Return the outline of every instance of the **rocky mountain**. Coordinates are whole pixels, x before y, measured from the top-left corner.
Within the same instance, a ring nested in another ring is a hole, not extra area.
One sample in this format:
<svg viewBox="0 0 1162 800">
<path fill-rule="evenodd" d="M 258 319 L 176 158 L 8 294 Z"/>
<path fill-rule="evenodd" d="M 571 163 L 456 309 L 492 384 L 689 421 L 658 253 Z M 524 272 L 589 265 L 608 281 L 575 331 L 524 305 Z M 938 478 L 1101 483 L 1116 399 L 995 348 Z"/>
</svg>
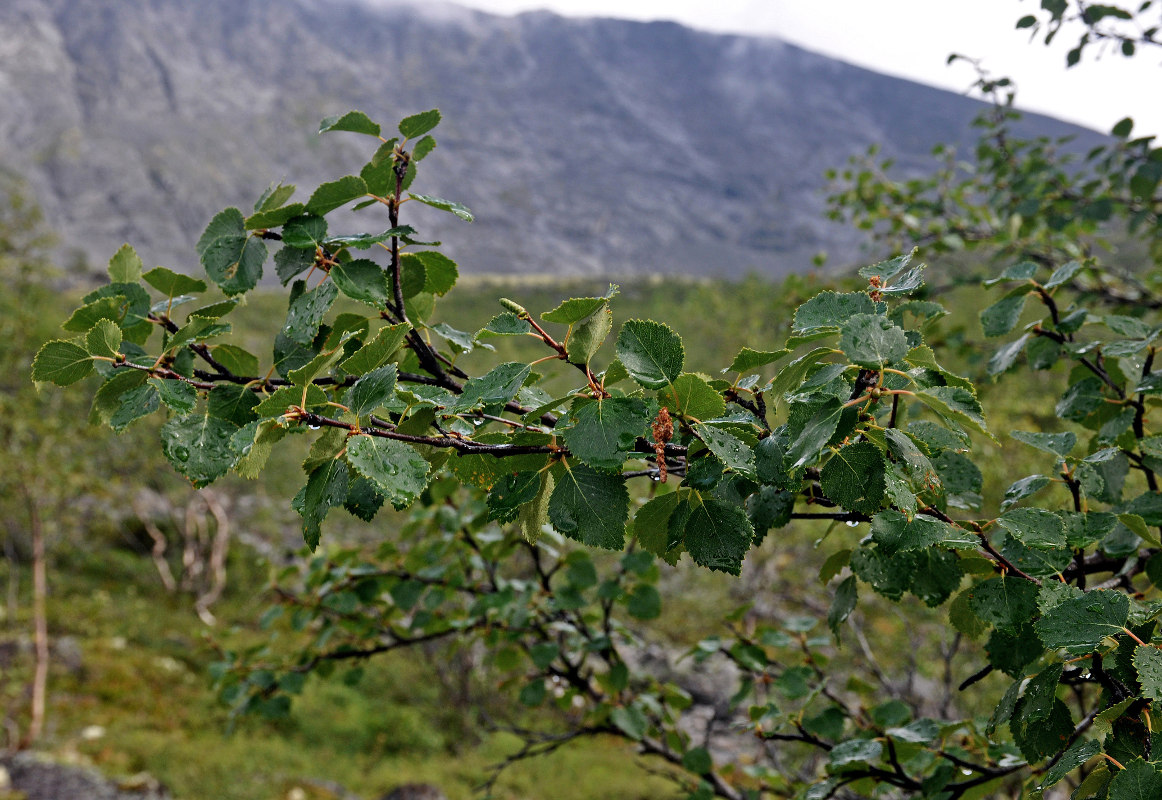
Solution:
<svg viewBox="0 0 1162 800">
<path fill-rule="evenodd" d="M 422 165 L 426 192 L 465 202 L 477 215 L 473 226 L 425 208 L 408 217 L 424 237 L 441 239 L 466 272 L 618 275 L 652 273 L 719 275 L 802 271 L 821 248 L 842 261 L 857 256 L 858 235 L 823 220 L 823 172 L 876 141 L 906 169 L 920 168 L 932 143 L 962 139 L 980 104 L 960 96 L 869 72 L 772 39 L 707 34 L 674 24 L 562 18 L 543 11 L 503 18 L 427 1 L 419 5 L 361 0 L 4 0 L 0 8 L 0 167 L 26 177 L 67 246 L 99 265 L 125 240 L 134 243 L 148 263 L 196 271 L 193 246 L 212 213 L 232 204 L 248 210 L 270 181 L 296 182 L 303 190 L 359 169 L 370 153 L 354 134 L 314 135 L 320 118 L 356 107 L 388 125 L 405 115 L 436 106 L 444 113 L 437 152 Z M 1046 118 L 1029 118 L 1029 130 L 1056 136 L 1078 130 Z"/>
</svg>

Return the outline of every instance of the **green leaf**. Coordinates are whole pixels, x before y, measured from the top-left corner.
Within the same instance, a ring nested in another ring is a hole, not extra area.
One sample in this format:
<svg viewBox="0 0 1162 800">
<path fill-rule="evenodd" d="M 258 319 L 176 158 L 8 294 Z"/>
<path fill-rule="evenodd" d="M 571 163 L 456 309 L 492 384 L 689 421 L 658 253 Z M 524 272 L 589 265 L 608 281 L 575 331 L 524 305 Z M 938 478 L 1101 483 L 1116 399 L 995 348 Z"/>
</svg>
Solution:
<svg viewBox="0 0 1162 800">
<path fill-rule="evenodd" d="M 431 332 L 444 339 L 456 353 L 468 353 L 473 351 L 478 344 L 473 334 L 453 328 L 445 323 L 440 323 L 430 326 Z M 481 345 L 487 348 L 492 349 L 490 345 Z"/>
<path fill-rule="evenodd" d="M 1014 631 L 1036 615 L 1037 586 L 1029 580 L 1009 577 L 993 577 L 969 588 L 969 607 L 982 620 L 999 628 Z"/>
<path fill-rule="evenodd" d="M 829 767 L 834 768 L 844 767 L 855 764 L 864 764 L 878 761 L 882 753 L 883 746 L 877 739 L 852 739 L 838 744 L 829 751 L 828 756 Z"/>
<path fill-rule="evenodd" d="M 258 358 L 240 347 L 228 344 L 217 344 L 212 349 L 212 355 L 215 360 L 236 376 L 256 376 L 259 368 Z"/>
<path fill-rule="evenodd" d="M 588 364 L 605 340 L 612 328 L 613 322 L 612 314 L 607 302 L 584 319 L 571 326 L 565 342 L 566 351 L 569 361 L 576 364 Z"/>
<path fill-rule="evenodd" d="M 330 116 L 322 120 L 317 133 L 321 134 L 330 131 L 347 131 L 359 133 L 379 138 L 381 130 L 379 125 L 371 120 L 364 112 L 353 110 L 341 115 Z"/>
<path fill-rule="evenodd" d="M 224 316 L 238 306 L 240 298 L 234 298 L 225 300 L 205 306 L 200 307 L 190 312 L 189 318 L 219 319 Z"/>
<path fill-rule="evenodd" d="M 331 269 L 330 276 L 332 281 L 341 292 L 351 298 L 378 308 L 385 306 L 388 301 L 387 275 L 379 265 L 369 259 L 358 259 L 334 265 Z"/>
<path fill-rule="evenodd" d="M 1134 650 L 1133 663 L 1137 671 L 1139 682 L 1142 688 L 1143 696 L 1155 701 L 1162 700 L 1162 650 L 1152 645 L 1141 645 Z"/>
<path fill-rule="evenodd" d="M 1044 719 L 1033 721 L 1026 721 L 1022 716 L 1022 703 L 1019 703 L 1010 724 L 1010 731 L 1023 756 L 1031 763 L 1036 763 L 1058 753 L 1073 733 L 1073 722 L 1067 706 L 1060 699 L 1054 699 L 1050 714 Z"/>
<path fill-rule="evenodd" d="M 306 205 L 302 203 L 294 203 L 278 208 L 273 208 L 250 215 L 244 219 L 244 228 L 249 231 L 267 230 L 283 226 L 305 213 Z M 303 247 L 306 245 L 298 244 L 289 245 L 286 241 L 286 234 L 284 230 L 284 244 L 293 247 Z"/>
<path fill-rule="evenodd" d="M 916 561 L 910 554 L 890 556 L 883 549 L 862 547 L 852 553 L 852 571 L 862 580 L 871 585 L 877 593 L 893 601 L 898 601 L 913 583 Z"/>
<path fill-rule="evenodd" d="M 1015 439 L 1045 452 L 1055 455 L 1063 459 L 1070 453 L 1076 444 L 1077 437 L 1073 432 L 1055 433 L 1041 433 L 1018 431 L 1011 431 L 1010 436 Z"/>
<path fill-rule="evenodd" d="M 629 320 L 623 324 L 616 341 L 616 351 L 618 359 L 634 379 L 643 386 L 650 389 L 661 389 L 674 381 L 682 371 L 685 354 L 681 339 L 669 326 L 650 320 Z"/>
<path fill-rule="evenodd" d="M 308 201 L 306 208 L 308 213 L 322 216 L 355 200 L 365 196 L 368 192 L 367 186 L 363 179 L 357 176 L 349 175 L 335 181 L 322 184 L 317 188 Z"/>
<path fill-rule="evenodd" d="M 540 473 L 540 487 L 533 500 L 520 506 L 518 512 L 518 521 L 521 532 L 529 542 L 536 543 L 543 528 L 549 524 L 549 503 L 555 487 L 555 481 L 550 471 L 546 470 Z"/>
<path fill-rule="evenodd" d="M 308 385 L 318 377 L 331 369 L 337 360 L 344 355 L 344 344 L 355 334 L 352 330 L 344 333 L 337 342 L 328 341 L 327 348 L 322 350 L 302 366 L 288 371 L 285 376 L 296 386 L 300 387 Z"/>
<path fill-rule="evenodd" d="M 113 321 L 109 319 L 102 319 L 86 334 L 86 345 L 88 352 L 95 356 L 110 358 L 116 358 L 119 354 L 119 349 L 122 343 L 122 332 L 120 327 Z"/>
<path fill-rule="evenodd" d="M 1118 771 L 1109 785 L 1108 796 L 1109 800 L 1155 800 L 1162 796 L 1162 773 L 1152 764 L 1141 758 L 1137 758 L 1125 764 L 1125 769 Z"/>
<path fill-rule="evenodd" d="M 1061 517 L 1047 510 L 1039 508 L 1023 508 L 1007 512 L 997 519 L 997 524 L 1019 541 L 1029 547 L 1039 549 L 1051 549 L 1067 547 L 1064 525 Z"/>
<path fill-rule="evenodd" d="M 749 445 L 726 431 L 713 425 L 699 423 L 694 426 L 694 431 L 707 447 L 727 468 L 752 479 L 756 477 L 755 452 Z"/>
<path fill-rule="evenodd" d="M 294 195 L 296 189 L 295 185 L 285 185 L 280 182 L 279 184 L 270 184 L 267 189 L 263 192 L 254 206 L 254 212 L 264 212 L 279 209 Z"/>
<path fill-rule="evenodd" d="M 1083 379 L 1074 383 L 1069 387 L 1055 406 L 1055 412 L 1057 416 L 1067 420 L 1080 421 L 1099 408 L 1104 404 L 1104 396 L 1102 392 L 1103 384 L 1100 379 L 1095 377 Z"/>
<path fill-rule="evenodd" d="M 376 484 L 397 509 L 406 507 L 427 487 L 429 463 L 412 447 L 402 442 L 382 437 L 364 436 L 354 436 L 349 441 L 347 452 L 348 461 L 355 470 Z"/>
<path fill-rule="evenodd" d="M 668 523 L 681 498 L 676 491 L 656 496 L 648 501 L 636 512 L 633 522 L 633 532 L 640 546 L 647 551 L 663 559 L 672 566 L 677 563 L 680 548 L 671 548 L 668 543 Z"/>
<path fill-rule="evenodd" d="M 345 248 L 360 250 L 366 250 L 397 237 L 405 239 L 416 234 L 415 229 L 407 225 L 400 225 L 388 229 L 376 234 L 366 233 L 347 235 L 327 235 L 323 243 L 328 249 Z M 411 258 L 413 254 L 403 254 L 402 258 Z M 354 210 L 359 210 L 363 203 L 355 205 Z M 363 201 L 366 203 L 375 201 Z"/>
<path fill-rule="evenodd" d="M 251 237 L 246 232 L 241 212 L 236 208 L 227 208 L 212 219 L 195 247 L 201 262 L 209 277 L 228 295 L 243 293 L 255 287 L 262 273 L 262 267 L 267 255 L 267 248 L 261 239 Z"/>
<path fill-rule="evenodd" d="M 49 381 L 59 386 L 66 386 L 81 380 L 89 375 L 93 370 L 92 358 L 87 350 L 74 342 L 61 340 L 54 340 L 46 343 L 35 356 L 32 367 L 32 380 L 37 381 Z"/>
<path fill-rule="evenodd" d="M 521 506 L 535 499 L 541 486 L 541 476 L 539 472 L 530 471 L 511 473 L 500 478 L 489 491 L 487 498 L 490 519 L 508 522 L 516 519 Z"/>
<path fill-rule="evenodd" d="M 373 482 L 356 474 L 349 482 L 347 496 L 344 502 L 344 507 L 349 513 L 365 522 L 371 522 L 382 506 L 385 498 L 378 490 Z"/>
<path fill-rule="evenodd" d="M 682 539 L 686 548 L 694 562 L 709 569 L 726 572 L 735 576 L 740 575 L 742 560 L 754 541 L 754 529 L 747 515 L 738 505 L 713 498 L 702 498 L 701 502 L 691 504 L 690 512 L 684 521 Z"/>
<path fill-rule="evenodd" d="M 1017 339 L 997 349 L 987 364 L 987 371 L 990 376 L 997 376 L 1007 371 L 1015 364 L 1017 359 L 1025 349 L 1026 345 L 1032 338 L 1030 334 L 1025 334 Z M 1033 338 L 1033 344 L 1029 346 L 1031 353 L 1034 346 L 1043 340 Z"/>
<path fill-rule="evenodd" d="M 75 310 L 62 326 L 64 330 L 72 332 L 85 333 L 100 321 L 105 319 L 120 323 L 126 319 L 126 305 L 120 297 L 103 297 L 87 303 Z"/>
<path fill-rule="evenodd" d="M 976 639 L 989 630 L 989 625 L 975 614 L 970 607 L 971 589 L 960 592 L 949 606 L 949 621 L 956 630 L 972 639 Z"/>
<path fill-rule="evenodd" d="M 323 217 L 312 214 L 303 214 L 287 221 L 282 233 L 282 243 L 286 247 L 305 249 L 313 252 L 326 241 L 328 228 L 327 221 Z"/>
<path fill-rule="evenodd" d="M 189 414 L 195 410 L 199 392 L 190 384 L 179 380 L 150 378 L 149 382 L 158 390 L 159 399 L 170 409 L 180 414 Z"/>
<path fill-rule="evenodd" d="M 567 325 L 572 325 L 590 316 L 608 303 L 609 297 L 588 297 L 584 298 L 573 298 L 565 300 L 552 310 L 541 314 L 541 320 L 548 322 Z"/>
<path fill-rule="evenodd" d="M 291 386 L 283 386 L 261 401 L 254 410 L 262 418 L 278 417 L 282 415 L 290 408 L 302 404 L 307 410 L 328 403 L 328 397 L 319 387 L 311 385 L 307 388 L 306 403 L 303 402 L 303 392 L 301 387 Z"/>
<path fill-rule="evenodd" d="M 1106 637 L 1121 634 L 1128 621 L 1129 599 L 1123 592 L 1108 590 L 1095 590 L 1073 599 L 1067 600 L 1046 613 L 1035 625 L 1038 634 L 1047 648 L 1094 648 Z"/>
<path fill-rule="evenodd" d="M 788 364 L 778 372 L 771 385 L 771 394 L 778 397 L 798 388 L 809 370 L 823 357 L 831 354 L 835 351 L 829 347 L 820 347 L 812 350 Z"/>
<path fill-rule="evenodd" d="M 840 628 L 850 615 L 856 606 L 858 598 L 858 589 L 855 575 L 850 575 L 841 582 L 837 588 L 828 615 L 828 624 L 834 635 L 838 637 Z"/>
<path fill-rule="evenodd" d="M 649 417 L 644 402 L 635 398 L 608 398 L 585 403 L 573 414 L 574 424 L 563 432 L 565 443 L 572 454 L 590 466 L 600 470 L 619 471 L 636 444 L 637 438 L 645 435 L 649 422 Z"/>
<path fill-rule="evenodd" d="M 557 531 L 589 546 L 618 550 L 624 546 L 625 524 L 629 509 L 629 497 L 624 481 L 620 476 L 601 473 L 584 464 L 567 463 L 558 478 L 549 500 L 548 509 L 549 520 Z"/>
<path fill-rule="evenodd" d="M 726 410 L 726 404 L 721 393 L 712 387 L 708 381 L 694 373 L 682 373 L 672 383 L 670 387 L 661 391 L 658 398 L 661 404 L 675 414 L 698 420 L 712 419 L 723 415 Z"/>
<path fill-rule="evenodd" d="M 113 430 L 120 433 L 131 423 L 158 410 L 159 406 L 159 396 L 155 387 L 150 384 L 144 384 L 131 389 L 121 394 L 118 400 L 118 406 L 109 418 L 108 423 Z"/>
<path fill-rule="evenodd" d="M 1147 525 L 1157 526 L 1162 525 L 1162 493 L 1148 491 L 1130 501 L 1123 509 L 1124 513 L 1134 514 L 1142 518 Z"/>
<path fill-rule="evenodd" d="M 160 428 L 163 453 L 174 468 L 196 487 L 203 487 L 225 474 L 238 457 L 232 446 L 232 437 L 238 430 L 238 426 L 229 421 L 205 414 L 192 414 L 172 419 Z"/>
<path fill-rule="evenodd" d="M 202 341 L 228 332 L 232 329 L 229 323 L 219 323 L 214 319 L 199 317 L 191 315 L 186 323 L 169 337 L 165 347 L 165 351 L 173 351 L 195 342 Z"/>
<path fill-rule="evenodd" d="M 918 248 L 914 248 L 912 251 L 875 264 L 862 267 L 858 271 L 858 275 L 866 279 L 877 278 L 883 283 L 888 281 L 906 268 L 916 253 Z"/>
<path fill-rule="evenodd" d="M 409 258 L 415 259 L 424 267 L 425 279 L 424 291 L 442 296 L 446 294 L 455 284 L 458 278 L 458 268 L 456 262 L 441 253 L 434 251 L 419 251 L 407 254 Z"/>
<path fill-rule="evenodd" d="M 825 291 L 816 295 L 798 308 L 793 317 L 792 330 L 797 334 L 824 328 L 839 328 L 849 319 L 858 314 L 875 314 L 875 305 L 865 292 L 840 293 Z"/>
<path fill-rule="evenodd" d="M 341 460 L 331 459 L 314 469 L 311 473 L 306 484 L 295 497 L 292 502 L 292 507 L 303 519 L 303 528 L 304 540 L 308 548 L 313 551 L 317 548 L 320 538 L 322 522 L 331 508 L 343 505 L 347 500 L 349 484 L 349 470 L 347 464 Z"/>
<path fill-rule="evenodd" d="M 758 351 L 744 346 L 737 354 L 729 367 L 723 369 L 722 373 L 733 372 L 744 373 L 778 361 L 790 354 L 790 350 L 784 348 L 776 351 Z"/>
<path fill-rule="evenodd" d="M 1118 521 L 1141 539 L 1147 542 L 1154 547 L 1158 547 L 1162 546 L 1157 535 L 1148 527 L 1144 519 L 1136 514 L 1124 513 L 1117 515 Z"/>
<path fill-rule="evenodd" d="M 528 334 L 531 330 L 531 323 L 512 312 L 504 312 L 492 318 L 476 335 L 475 339 L 504 336 L 514 336 Z"/>
<path fill-rule="evenodd" d="M 463 392 L 456 401 L 452 408 L 455 412 L 460 413 L 471 410 L 479 406 L 489 406 L 506 404 L 515 396 L 531 373 L 531 366 L 518 362 L 507 362 L 497 366 L 481 377 L 471 379 L 465 383 Z"/>
<path fill-rule="evenodd" d="M 835 433 L 844 410 L 842 402 L 835 398 L 831 398 L 823 404 L 797 435 L 786 455 L 785 462 L 790 464 L 790 469 L 795 469 L 814 461 Z"/>
<path fill-rule="evenodd" d="M 1040 785 L 1040 789 L 1046 789 L 1060 782 L 1074 770 L 1083 765 L 1102 750 L 1099 742 L 1095 740 L 1079 740 L 1066 750 L 1047 771 Z M 1088 794 L 1078 794 L 1079 797 L 1088 797 Z"/>
<path fill-rule="evenodd" d="M 924 286 L 923 273 L 925 265 L 921 264 L 910 269 L 889 285 L 880 287 L 879 291 L 883 295 L 909 295 Z"/>
<path fill-rule="evenodd" d="M 878 369 L 901 359 L 908 354 L 910 348 L 904 332 L 885 317 L 874 314 L 855 314 L 846 320 L 841 330 L 840 347 L 852 362 L 860 366 Z"/>
<path fill-rule="evenodd" d="M 403 343 L 411 328 L 405 322 L 396 325 L 386 326 L 377 331 L 373 338 L 339 364 L 340 368 L 351 374 L 358 375 L 364 374 L 383 364 Z"/>
<path fill-rule="evenodd" d="M 985 286 L 990 286 L 1007 281 L 1027 281 L 1035 277 L 1038 270 L 1038 265 L 1030 261 L 1024 261 L 1006 268 L 998 277 L 983 282 Z"/>
<path fill-rule="evenodd" d="M 869 514 L 878 511 L 883 500 L 885 485 L 885 464 L 883 454 L 876 446 L 868 442 L 858 442 L 843 447 L 828 460 L 821 473 L 820 480 L 822 491 L 833 501 L 850 510 Z"/>
<path fill-rule="evenodd" d="M 1127 338 L 1138 339 L 1145 339 L 1151 335 L 1152 327 L 1140 318 L 1110 314 L 1101 319 L 1114 333 Z"/>
<path fill-rule="evenodd" d="M 415 144 L 412 153 L 412 159 L 414 163 L 422 160 L 434 150 L 437 144 L 435 139 L 430 136 L 425 136 Z"/>
<path fill-rule="evenodd" d="M 441 114 L 436 108 L 404 118 L 399 124 L 398 128 L 402 138 L 411 139 L 424 135 L 436 127 L 441 120 Z"/>
<path fill-rule="evenodd" d="M 409 193 L 409 198 L 434 208 L 448 212 L 467 222 L 474 222 L 474 217 L 471 211 L 464 205 L 460 203 L 432 196 L 412 193 Z"/>
<path fill-rule="evenodd" d="M 648 730 L 649 724 L 645 715 L 637 706 L 615 707 L 610 714 L 610 721 L 630 739 L 636 741 L 642 740 Z"/>
<path fill-rule="evenodd" d="M 177 273 L 162 266 L 158 266 L 144 274 L 142 278 L 152 287 L 168 297 L 175 297 L 183 294 L 206 291 L 207 287 L 206 282 Z"/>
<path fill-rule="evenodd" d="M 143 266 L 142 261 L 132 246 L 125 244 L 113 255 L 108 266 L 108 273 L 110 281 L 114 283 L 136 283 L 141 279 Z"/>
<path fill-rule="evenodd" d="M 937 386 L 915 391 L 916 398 L 941 415 L 987 436 L 995 441 L 995 439 L 987 429 L 980 403 L 972 392 L 965 388 L 952 386 Z"/>
<path fill-rule="evenodd" d="M 315 289 L 302 293 L 290 305 L 282 332 L 293 341 L 301 345 L 309 345 L 317 334 L 324 318 L 339 293 L 335 282 L 327 281 L 318 285 Z"/>
<path fill-rule="evenodd" d="M 365 374 L 354 384 L 345 396 L 345 402 L 353 414 L 361 418 L 367 416 L 389 400 L 394 394 L 398 371 L 394 364 L 388 364 Z"/>
<path fill-rule="evenodd" d="M 120 408 L 123 396 L 128 392 L 142 385 L 148 378 L 148 372 L 130 369 L 120 369 L 115 371 L 99 388 L 94 396 L 88 419 L 89 425 L 110 424 L 113 416 Z"/>
<path fill-rule="evenodd" d="M 926 606 L 933 607 L 941 605 L 959 588 L 963 575 L 958 554 L 946 550 L 929 548 L 913 552 L 913 557 L 915 561 L 914 572 L 909 591 L 925 602 Z"/>
<path fill-rule="evenodd" d="M 906 468 L 907 473 L 916 484 L 920 486 L 939 485 L 940 479 L 932 463 L 921 450 L 912 437 L 903 431 L 895 428 L 889 428 L 884 434 L 889 450 L 894 458 Z"/>
<path fill-rule="evenodd" d="M 1075 261 L 1071 261 L 1057 268 L 1046 282 L 1043 288 L 1051 289 L 1064 284 L 1072 280 L 1085 267 L 1079 262 Z"/>
<path fill-rule="evenodd" d="M 253 410 L 260 402 L 255 393 L 245 386 L 237 384 L 223 384 L 214 387 L 209 393 L 207 411 L 210 416 L 229 421 L 240 427 L 258 418 L 257 413 Z"/>
<path fill-rule="evenodd" d="M 1023 292 L 1013 296 L 1007 296 L 980 312 L 980 320 L 985 335 L 989 337 L 1003 336 L 1013 330 L 1019 320 L 1023 310 L 1027 293 Z"/>
<path fill-rule="evenodd" d="M 1017 715 L 1026 723 L 1034 723 L 1048 719 L 1052 712 L 1056 699 L 1056 693 L 1063 671 L 1064 664 L 1058 663 L 1049 666 L 1031 679 L 1026 686 Z"/>
<path fill-rule="evenodd" d="M 647 584 L 639 584 L 633 589 L 627 600 L 627 612 L 636 619 L 645 620 L 655 619 L 660 615 L 662 608 L 661 596 L 655 587 Z"/>
</svg>

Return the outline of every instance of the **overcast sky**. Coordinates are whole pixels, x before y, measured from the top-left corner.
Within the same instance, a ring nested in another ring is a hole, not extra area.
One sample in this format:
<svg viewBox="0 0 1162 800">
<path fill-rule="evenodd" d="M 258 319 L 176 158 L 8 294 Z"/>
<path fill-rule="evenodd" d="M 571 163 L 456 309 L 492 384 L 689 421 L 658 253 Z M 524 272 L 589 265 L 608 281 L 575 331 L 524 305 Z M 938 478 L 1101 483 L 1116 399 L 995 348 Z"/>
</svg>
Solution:
<svg viewBox="0 0 1162 800">
<path fill-rule="evenodd" d="M 957 52 L 984 60 L 985 66 L 996 75 L 1009 75 L 1018 82 L 1018 105 L 1108 132 L 1125 115 L 1135 118 L 1135 135 L 1162 134 L 1162 105 L 1157 100 L 1162 67 L 1162 48 L 1152 48 L 1129 60 L 1112 55 L 1065 70 L 1065 53 L 1078 37 L 1062 37 L 1050 48 L 1030 40 L 1028 31 L 1015 31 L 1016 19 L 1039 8 L 1037 0 L 453 0 L 458 3 L 497 13 L 512 13 L 544 7 L 568 16 L 611 16 L 636 19 L 669 19 L 706 30 L 776 36 L 803 46 L 869 68 L 958 91 L 965 91 L 976 77 L 968 64 L 946 65 L 948 53 Z"/>
</svg>

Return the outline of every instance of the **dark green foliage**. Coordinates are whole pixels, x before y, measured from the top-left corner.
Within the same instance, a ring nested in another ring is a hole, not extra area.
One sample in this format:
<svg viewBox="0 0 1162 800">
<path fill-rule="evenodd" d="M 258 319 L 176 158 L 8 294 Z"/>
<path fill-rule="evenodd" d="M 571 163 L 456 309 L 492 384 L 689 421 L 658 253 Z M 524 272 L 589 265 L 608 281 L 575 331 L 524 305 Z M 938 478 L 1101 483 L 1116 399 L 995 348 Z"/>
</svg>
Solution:
<svg viewBox="0 0 1162 800">
<path fill-rule="evenodd" d="M 525 714 L 555 714 L 572 736 L 619 735 L 682 776 L 692 796 L 823 796 L 840 792 L 947 797 L 1060 782 L 1101 752 L 1109 757 L 1109 798 L 1148 796 L 1158 790 L 1149 734 L 1139 730 L 1162 689 L 1154 629 L 1162 512 L 1157 476 L 1162 447 L 1152 436 L 1162 371 L 1155 369 L 1155 306 L 1109 308 L 1128 292 L 1149 292 L 1153 276 L 1122 284 L 1077 245 L 1116 211 L 1132 226 L 1157 226 L 1153 150 L 1125 141 L 1093 156 L 1094 187 L 1059 165 L 1048 145 L 1012 140 L 1003 108 L 987 121 L 975 170 L 898 186 L 873 172 L 850 173 L 839 211 L 893 237 L 924 239 L 934 253 L 988 237 L 1003 255 L 993 298 L 970 335 L 1002 340 L 983 356 L 951 346 L 943 309 L 912 250 L 859 271 L 866 284 L 806 297 L 774 341 L 754 341 L 726 365 L 697 373 L 680 334 L 663 322 L 633 318 L 616 325 L 617 287 L 546 303 L 535 313 L 507 298 L 490 322 L 442 321 L 437 311 L 459 278 L 459 267 L 398 218 L 407 199 L 471 222 L 471 211 L 455 201 L 409 191 L 441 116 L 434 109 L 402 120 L 398 138 L 376 144 L 383 128 L 359 111 L 325 119 L 319 130 L 375 137 L 364 168 L 317 187 L 303 204 L 291 203 L 294 187 L 271 187 L 248 218 L 231 208 L 212 219 L 196 248 L 210 280 L 231 297 L 255 288 L 272 241 L 277 274 L 291 286 L 286 314 L 262 360 L 229 339 L 231 302 L 182 313 L 174 294 L 204 292 L 206 283 L 157 269 L 146 274 L 131 247 L 113 256 L 109 286 L 86 297 L 63 327 L 77 338 L 48 341 L 34 360 L 32 378 L 65 386 L 100 373 L 91 418 L 119 430 L 156 411 L 171 416 L 161 429 L 163 452 L 178 472 L 200 487 L 231 471 L 254 477 L 274 451 L 305 440 L 304 484 L 293 500 L 308 548 L 322 551 L 279 599 L 293 610 L 296 645 L 226 656 L 216 675 L 234 710 L 281 716 L 306 672 L 420 643 L 451 641 L 481 647 Z M 689 658 L 728 660 L 738 675 L 728 694 L 733 727 L 796 749 L 783 770 L 755 763 L 739 771 L 689 734 L 687 690 L 653 679 L 630 654 L 642 622 L 666 619 L 659 560 L 740 576 L 754 547 L 780 548 L 780 529 L 799 518 L 867 528 L 828 540 L 822 578 L 837 583 L 825 618 L 791 617 L 774 626 L 741 610 L 726 617 L 730 637 L 702 640 Z M 949 605 L 951 626 L 982 643 L 975 666 L 949 656 L 947 671 L 988 668 L 1014 678 L 990 720 L 914 718 L 907 704 L 861 697 L 861 681 L 840 682 L 826 653 L 877 597 L 918 607 Z M 1010 438 L 1043 461 L 994 497 L 994 440 L 974 378 L 1013 374 L 1022 363 L 1065 378 Z M 334 549 L 324 529 L 340 505 L 361 521 L 373 520 L 386 501 L 410 516 L 373 554 Z M 335 235 L 331 215 L 354 203 L 386 214 L 366 233 Z M 496 346 L 503 353 L 481 367 L 480 351 Z M 1130 188 L 1136 199 L 1097 199 Z M 970 379 L 941 363 L 969 364 Z M 949 212 L 914 225 L 935 207 Z"/>
</svg>

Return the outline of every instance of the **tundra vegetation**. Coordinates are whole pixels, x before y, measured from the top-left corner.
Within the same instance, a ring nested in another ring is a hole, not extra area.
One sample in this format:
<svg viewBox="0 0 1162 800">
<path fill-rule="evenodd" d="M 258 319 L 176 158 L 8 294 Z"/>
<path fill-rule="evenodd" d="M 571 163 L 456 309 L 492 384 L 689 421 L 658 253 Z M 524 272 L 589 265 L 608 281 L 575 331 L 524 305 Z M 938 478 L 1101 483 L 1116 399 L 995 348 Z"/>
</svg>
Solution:
<svg viewBox="0 0 1162 800">
<path fill-rule="evenodd" d="M 490 792 L 504 767 L 592 738 L 627 740 L 647 768 L 694 797 L 1103 797 L 1124 800 L 1162 796 L 1154 702 L 1162 701 L 1162 524 L 1159 338 L 1162 150 L 1120 122 L 1110 143 L 1077 155 L 1063 142 L 1014 138 L 1011 83 L 981 74 L 978 88 L 993 99 L 972 158 L 942 150 L 947 166 L 929 178 L 897 182 L 872 153 L 834 174 L 833 213 L 875 233 L 889 258 L 859 269 L 860 284 L 815 292 L 795 308 L 778 340 L 759 335 L 708 371 L 691 370 L 683 338 L 665 321 L 617 317 L 618 286 L 539 308 L 518 281 L 480 326 L 440 317 L 455 297 L 459 268 L 423 236 L 421 208 L 473 219 L 459 203 L 414 190 L 441 114 L 426 110 L 388 130 L 359 110 L 323 120 L 320 134 L 366 137 L 368 161 L 357 171 L 302 193 L 274 184 L 246 211 L 229 207 L 211 220 L 196 248 L 208 281 L 144 264 L 128 245 L 109 260 L 109 283 L 85 296 L 31 366 L 34 381 L 66 386 L 99 376 L 89 419 L 119 431 L 157 414 L 163 456 L 195 488 L 232 473 L 257 479 L 284 450 L 302 454 L 300 487 L 290 500 L 312 557 L 277 576 L 262 644 L 223 651 L 213 670 L 222 698 L 236 714 L 281 718 L 316 676 L 359 681 L 363 665 L 392 650 L 439 648 L 440 659 L 465 675 L 483 668 L 502 692 L 478 712 L 519 741 L 483 786 Z M 697 606 L 669 576 L 686 564 L 685 581 L 737 580 L 751 560 L 765 564 L 806 525 L 819 541 L 783 569 L 818 572 L 830 600 L 792 615 L 770 612 L 768 571 L 751 580 L 747 605 L 696 610 L 720 621 L 684 655 L 697 671 L 714 675 L 724 701 L 709 717 L 682 677 L 656 669 L 648 647 L 668 604 Z M 1069 61 L 1112 41 L 1125 56 L 1156 43 L 1151 2 L 1134 9 L 1048 1 L 1017 24 L 1051 40 L 1075 14 L 1085 31 Z M 919 253 L 991 265 L 979 325 L 991 348 L 983 363 L 968 358 L 941 299 L 949 286 L 930 286 Z M 271 268 L 288 291 L 283 320 L 259 348 L 232 337 L 231 321 Z M 903 689 L 879 665 L 899 662 L 899 636 L 867 634 L 895 603 L 938 638 Z M 988 378 L 1030 409 L 1019 428 L 990 427 L 977 384 Z M 326 531 L 341 514 L 366 522 L 374 533 L 362 547 L 334 546 Z M 1005 463 L 1035 464 L 990 497 L 984 476 Z"/>
</svg>

